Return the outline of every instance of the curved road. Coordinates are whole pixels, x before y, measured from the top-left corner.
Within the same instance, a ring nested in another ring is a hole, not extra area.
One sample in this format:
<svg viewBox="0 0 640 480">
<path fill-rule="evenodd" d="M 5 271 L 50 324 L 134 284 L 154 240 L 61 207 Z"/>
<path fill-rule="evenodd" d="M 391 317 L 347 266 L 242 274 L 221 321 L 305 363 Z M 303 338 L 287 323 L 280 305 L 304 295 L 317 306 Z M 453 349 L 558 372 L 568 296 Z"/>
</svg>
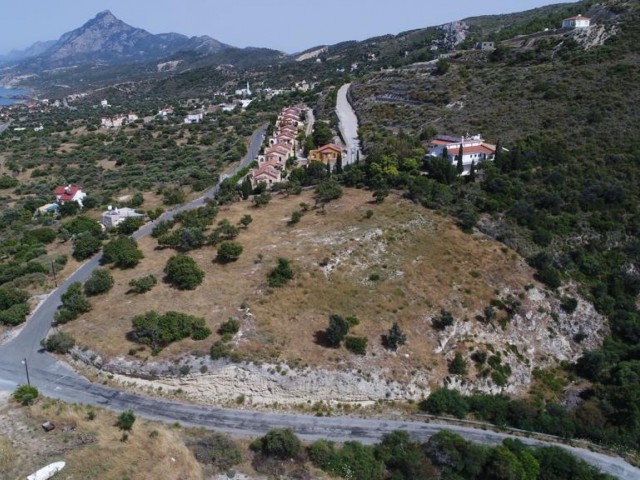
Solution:
<svg viewBox="0 0 640 480">
<path fill-rule="evenodd" d="M 347 154 L 344 164 L 347 165 L 355 162 L 358 157 L 356 156 L 361 154 L 358 132 L 358 119 L 348 99 L 347 95 L 351 84 L 349 83 L 341 86 L 337 94 L 336 107 L 336 111 L 339 121 L 339 128 L 343 139 L 346 144 Z"/>
<path fill-rule="evenodd" d="M 358 440 L 364 443 L 375 443 L 386 433 L 396 430 L 406 430 L 415 438 L 423 440 L 445 428 L 455 432 L 472 441 L 487 444 L 498 444 L 511 435 L 485 430 L 444 424 L 349 417 L 323 417 L 216 408 L 175 402 L 131 394 L 90 382 L 69 367 L 40 349 L 39 341 L 47 335 L 56 309 L 60 303 L 60 296 L 72 282 L 86 280 L 93 269 L 99 265 L 99 256 L 87 262 L 74 273 L 39 306 L 18 336 L 0 347 L 0 389 L 12 391 L 26 380 L 25 366 L 20 361 L 27 359 L 31 381 L 44 395 L 70 402 L 99 405 L 113 410 L 120 411 L 131 408 L 140 416 L 168 422 L 179 422 L 184 425 L 210 428 L 242 436 L 254 436 L 263 434 L 270 429 L 287 427 L 306 440 L 324 438 L 336 441 Z M 640 471 L 617 457 L 612 457 L 584 449 L 560 445 L 579 457 L 602 470 L 620 479 L 629 480 L 640 478 Z M 251 162 L 260 148 L 265 128 L 256 132 L 252 138 L 248 154 L 234 172 Z M 177 212 L 201 206 L 218 191 L 217 185 L 202 197 L 163 215 L 162 219 L 169 219 Z M 517 438 L 530 445 L 554 445 L 547 442 L 521 437 Z M 134 235 L 137 239 L 148 234 L 152 228 L 152 224 L 147 224 Z"/>
</svg>

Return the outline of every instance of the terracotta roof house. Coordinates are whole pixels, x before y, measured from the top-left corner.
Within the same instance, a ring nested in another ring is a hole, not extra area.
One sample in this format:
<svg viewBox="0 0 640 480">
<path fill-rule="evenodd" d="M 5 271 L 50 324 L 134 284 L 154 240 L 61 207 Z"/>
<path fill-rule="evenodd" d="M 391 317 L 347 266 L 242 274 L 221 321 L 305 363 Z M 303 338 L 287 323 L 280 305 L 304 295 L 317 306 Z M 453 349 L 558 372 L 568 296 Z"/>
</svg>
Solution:
<svg viewBox="0 0 640 480">
<path fill-rule="evenodd" d="M 265 164 L 258 168 L 250 170 L 250 178 L 253 189 L 260 183 L 265 183 L 269 187 L 274 184 L 282 181 L 282 175 L 280 170 L 269 164 Z"/>
<path fill-rule="evenodd" d="M 78 203 L 82 208 L 82 200 L 87 196 L 80 186 L 74 185 L 69 185 L 65 186 L 61 186 L 57 187 L 54 191 L 56 197 L 56 201 L 60 204 L 64 204 L 65 202 L 74 201 Z"/>
<path fill-rule="evenodd" d="M 308 158 L 309 161 L 318 161 L 322 162 L 326 164 L 334 165 L 336 163 L 338 156 L 343 154 L 343 149 L 335 144 L 327 144 L 315 150 L 311 150 L 309 153 Z"/>
</svg>

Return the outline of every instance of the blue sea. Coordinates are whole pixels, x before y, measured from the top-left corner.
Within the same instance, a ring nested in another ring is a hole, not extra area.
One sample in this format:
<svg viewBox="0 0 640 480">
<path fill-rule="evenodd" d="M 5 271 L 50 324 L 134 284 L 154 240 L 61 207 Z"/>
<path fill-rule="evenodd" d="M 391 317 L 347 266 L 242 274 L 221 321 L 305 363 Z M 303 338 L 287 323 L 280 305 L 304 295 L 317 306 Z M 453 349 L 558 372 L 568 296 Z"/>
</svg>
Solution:
<svg viewBox="0 0 640 480">
<path fill-rule="evenodd" d="M 12 105 L 18 103 L 26 101 L 24 99 L 6 98 L 11 96 L 20 95 L 27 95 L 31 93 L 31 92 L 27 90 L 13 89 L 6 89 L 0 86 L 0 105 Z"/>
</svg>

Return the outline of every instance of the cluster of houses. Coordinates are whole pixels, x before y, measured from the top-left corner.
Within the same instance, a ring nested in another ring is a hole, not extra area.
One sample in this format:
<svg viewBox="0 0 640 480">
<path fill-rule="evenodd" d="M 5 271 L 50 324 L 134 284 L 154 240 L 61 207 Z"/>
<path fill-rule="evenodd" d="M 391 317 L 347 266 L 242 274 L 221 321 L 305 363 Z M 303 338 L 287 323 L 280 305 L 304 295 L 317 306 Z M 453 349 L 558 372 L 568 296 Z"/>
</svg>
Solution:
<svg viewBox="0 0 640 480">
<path fill-rule="evenodd" d="M 268 187 L 283 180 L 283 172 L 286 167 L 287 160 L 296 160 L 299 145 L 297 139 L 299 133 L 306 126 L 302 116 L 307 109 L 306 105 L 301 104 L 291 107 L 285 108 L 279 113 L 272 136 L 268 140 L 268 144 L 263 153 L 257 157 L 258 166 L 250 171 L 249 175 L 254 188 L 259 183 L 264 183 Z"/>
<path fill-rule="evenodd" d="M 126 115 L 120 115 L 105 117 L 101 117 L 101 127 L 106 128 L 118 128 L 135 121 L 139 118 L 137 114 L 131 112 Z"/>
<path fill-rule="evenodd" d="M 50 203 L 42 206 L 37 209 L 37 214 L 43 215 L 50 214 L 54 215 L 58 213 L 60 206 L 68 202 L 76 202 L 82 209 L 83 205 L 83 200 L 88 196 L 81 186 L 69 184 L 65 186 L 59 186 L 53 191 L 56 199 L 55 203 Z M 100 222 L 106 229 L 116 227 L 127 218 L 132 217 L 141 219 L 144 215 L 131 208 L 126 207 L 120 208 L 109 206 L 107 210 L 102 213 Z"/>
<path fill-rule="evenodd" d="M 463 169 L 461 176 L 469 175 L 472 164 L 476 166 L 485 161 L 494 161 L 497 146 L 488 143 L 479 135 L 456 137 L 441 135 L 436 136 L 430 143 L 428 155 L 433 158 L 448 158 L 452 165 L 456 166 L 461 157 Z"/>
</svg>

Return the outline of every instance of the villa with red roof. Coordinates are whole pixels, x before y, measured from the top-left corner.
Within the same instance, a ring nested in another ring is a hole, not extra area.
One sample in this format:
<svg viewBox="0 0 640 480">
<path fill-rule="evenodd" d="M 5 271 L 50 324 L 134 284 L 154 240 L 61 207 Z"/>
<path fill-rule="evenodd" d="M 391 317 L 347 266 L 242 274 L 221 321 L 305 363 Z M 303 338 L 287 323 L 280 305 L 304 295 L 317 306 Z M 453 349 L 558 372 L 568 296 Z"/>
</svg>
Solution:
<svg viewBox="0 0 640 480">
<path fill-rule="evenodd" d="M 484 161 L 491 161 L 495 158 L 496 146 L 485 142 L 480 135 L 468 137 L 453 137 L 442 135 L 438 135 L 430 142 L 429 156 L 436 158 L 444 156 L 446 148 L 446 156 L 451 162 L 453 166 L 457 165 L 458 158 L 462 152 L 462 159 L 463 171 L 461 175 L 469 175 L 472 162 L 475 166 Z"/>
<path fill-rule="evenodd" d="M 82 201 L 87 195 L 80 186 L 74 185 L 69 185 L 65 186 L 61 186 L 57 187 L 54 191 L 55 197 L 56 195 L 56 200 L 59 204 L 63 204 L 67 202 L 74 201 L 78 203 L 81 208 L 83 206 Z"/>
</svg>

